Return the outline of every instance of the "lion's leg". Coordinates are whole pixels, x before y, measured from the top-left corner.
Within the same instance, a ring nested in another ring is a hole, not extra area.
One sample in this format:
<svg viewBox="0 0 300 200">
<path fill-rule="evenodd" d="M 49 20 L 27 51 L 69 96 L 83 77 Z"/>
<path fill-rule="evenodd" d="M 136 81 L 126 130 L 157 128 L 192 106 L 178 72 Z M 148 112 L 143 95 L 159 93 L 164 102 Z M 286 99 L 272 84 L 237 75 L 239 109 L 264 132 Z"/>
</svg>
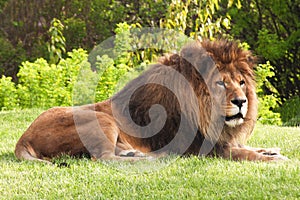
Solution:
<svg viewBox="0 0 300 200">
<path fill-rule="evenodd" d="M 141 152 L 132 148 L 133 147 L 129 148 L 128 147 L 127 145 L 117 144 L 117 146 L 114 146 L 115 150 L 115 152 L 116 153 L 112 154 L 108 152 L 107 153 L 102 155 L 98 160 L 108 160 L 125 161 L 136 161 L 140 160 L 151 159 L 152 157 L 147 156 Z M 120 149 L 123 148 L 125 149 Z"/>
<path fill-rule="evenodd" d="M 246 146 L 243 147 L 249 150 L 256 151 L 254 152 L 262 153 L 266 155 L 280 155 L 280 150 L 282 149 L 278 148 L 258 148 Z"/>
<path fill-rule="evenodd" d="M 105 113 L 100 112 L 96 112 L 97 120 L 90 121 L 89 123 L 85 124 L 85 127 L 81 127 L 82 130 L 86 130 L 90 129 L 90 132 L 85 136 L 84 134 L 81 138 L 87 149 L 90 153 L 93 159 L 98 160 L 109 160 L 130 161 L 135 161 L 143 158 L 138 157 L 138 155 L 142 155 L 138 151 L 134 150 L 130 144 L 126 143 L 122 143 L 123 147 L 118 140 L 120 133 L 119 129 L 113 118 L 109 115 Z M 92 129 L 89 127 L 95 127 Z"/>
<path fill-rule="evenodd" d="M 44 159 L 40 159 L 36 154 L 33 148 L 28 144 L 24 144 L 20 142 L 18 142 L 16 146 L 15 153 L 16 157 L 21 160 L 24 160 L 37 161 L 49 164 L 53 164 L 52 163 Z"/>
<path fill-rule="evenodd" d="M 286 157 L 279 154 L 265 154 L 262 152 L 258 152 L 257 149 L 253 149 L 245 147 L 231 147 L 224 150 L 224 156 L 225 158 L 229 158 L 235 160 L 240 160 L 259 161 L 270 161 L 283 160 L 287 160 L 287 158 Z"/>
</svg>

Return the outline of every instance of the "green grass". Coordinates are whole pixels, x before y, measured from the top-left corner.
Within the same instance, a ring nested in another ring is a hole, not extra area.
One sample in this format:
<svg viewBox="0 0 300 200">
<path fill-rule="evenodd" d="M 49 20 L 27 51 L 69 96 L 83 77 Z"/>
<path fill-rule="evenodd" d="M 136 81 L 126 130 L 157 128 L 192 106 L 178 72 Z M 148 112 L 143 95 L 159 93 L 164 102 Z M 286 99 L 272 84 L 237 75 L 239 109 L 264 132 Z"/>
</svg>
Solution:
<svg viewBox="0 0 300 200">
<path fill-rule="evenodd" d="M 153 161 L 146 161 L 134 163 L 120 162 L 95 162 L 88 159 L 73 159 L 65 157 L 55 161 L 68 163 L 69 167 L 57 167 L 35 162 L 17 161 L 13 153 L 15 144 L 21 135 L 42 110 L 26 110 L 19 111 L 0 112 L 0 169 L 0 199 L 300 199 L 300 128 L 282 127 L 257 125 L 254 135 L 249 142 L 250 146 L 271 147 L 282 147 L 282 153 L 291 159 L 286 162 L 265 163 L 259 162 L 237 162 L 212 158 L 178 158 L 174 156 Z"/>
</svg>

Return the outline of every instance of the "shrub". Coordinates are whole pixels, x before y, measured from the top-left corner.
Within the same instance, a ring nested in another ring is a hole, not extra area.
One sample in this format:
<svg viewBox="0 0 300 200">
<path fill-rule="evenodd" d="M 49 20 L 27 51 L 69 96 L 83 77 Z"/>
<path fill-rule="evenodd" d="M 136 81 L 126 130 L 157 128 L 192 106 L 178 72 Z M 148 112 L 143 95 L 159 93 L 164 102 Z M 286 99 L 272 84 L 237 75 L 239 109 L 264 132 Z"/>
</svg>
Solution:
<svg viewBox="0 0 300 200">
<path fill-rule="evenodd" d="M 103 57 L 98 57 L 97 67 L 99 71 L 99 80 L 96 91 L 96 101 L 101 101 L 106 99 L 112 96 L 115 92 L 115 87 L 120 77 L 126 73 L 128 68 L 125 64 L 121 64 L 115 65 L 114 60 L 106 55 L 101 56 Z"/>
<path fill-rule="evenodd" d="M 59 19 L 54 18 L 51 22 L 51 25 L 48 31 L 48 33 L 50 37 L 50 42 L 48 43 L 47 44 L 49 55 L 49 57 L 50 63 L 57 64 L 62 57 L 62 56 L 66 51 L 65 45 L 65 41 L 66 41 L 64 36 L 63 33 L 64 26 Z"/>
<path fill-rule="evenodd" d="M 270 77 L 274 76 L 274 72 L 271 71 L 273 68 L 268 61 L 264 64 L 259 64 L 256 69 L 256 73 L 257 91 L 259 103 L 258 112 L 258 121 L 262 123 L 263 124 L 274 124 L 278 125 L 282 124 L 280 117 L 280 113 L 276 112 L 275 111 L 278 106 L 278 98 L 276 98 L 277 91 L 276 90 L 271 84 L 268 80 L 267 78 Z M 264 94 L 266 89 L 272 92 L 272 94 L 268 95 Z"/>
<path fill-rule="evenodd" d="M 87 60 L 87 52 L 81 49 L 78 49 L 68 53 L 68 58 L 59 60 L 61 61 L 57 64 L 50 64 L 43 58 L 38 59 L 34 62 L 23 62 L 18 73 L 19 83 L 15 86 L 10 77 L 2 77 L 0 80 L 0 91 L 1 95 L 0 100 L 0 109 L 12 109 L 16 107 L 25 108 L 48 108 L 54 106 L 69 106 L 73 104 L 72 99 L 73 88 L 77 78 L 80 68 L 84 65 L 90 66 Z"/>
<path fill-rule="evenodd" d="M 274 111 L 278 106 L 277 101 L 276 103 L 277 98 L 272 95 L 266 95 L 262 97 L 258 97 L 259 102 L 258 113 L 258 121 L 263 124 L 282 125 L 280 113 L 278 113 Z"/>
<path fill-rule="evenodd" d="M 17 94 L 15 85 L 12 81 L 12 79 L 11 77 L 7 77 L 3 76 L 2 77 L 0 80 L 0 106 L 1 110 L 5 110 L 15 108 L 17 105 L 18 104 L 17 99 Z"/>
<path fill-rule="evenodd" d="M 136 31 L 138 31 L 139 24 L 135 24 L 129 25 L 125 22 L 126 23 L 119 23 L 115 30 L 116 34 L 114 42 L 114 48 L 108 54 L 116 57 L 112 58 L 105 54 L 101 57 L 97 56 L 96 68 L 99 75 L 99 81 L 96 90 L 96 95 L 95 100 L 100 101 L 104 100 L 112 96 L 116 92 L 124 86 L 127 82 L 140 73 L 138 72 L 143 65 L 144 67 L 145 63 L 149 63 L 148 59 L 152 58 L 151 52 L 146 51 L 149 49 L 145 49 L 138 51 L 140 49 L 132 50 L 133 46 L 139 46 L 134 42 L 138 43 L 139 39 L 135 38 L 131 31 L 133 29 Z"/>
<path fill-rule="evenodd" d="M 132 40 L 129 29 L 132 27 L 124 23 L 119 25 L 116 31 L 118 33 L 116 37 L 114 50 L 117 54 L 116 58 L 110 58 L 108 55 L 98 56 L 95 67 L 97 72 L 92 70 L 91 65 L 88 61 L 88 56 L 86 51 L 79 49 L 68 53 L 68 57 L 64 59 L 60 56 L 56 56 L 54 60 L 47 62 L 44 58 L 40 58 L 33 62 L 23 62 L 17 75 L 19 78 L 19 83 L 15 86 L 10 78 L 2 77 L 0 84 L 1 91 L 0 104 L 0 109 L 12 109 L 17 106 L 21 108 L 47 108 L 55 106 L 66 106 L 87 104 L 106 99 L 112 96 L 116 91 L 117 86 L 123 85 L 128 79 L 133 77 L 133 75 L 123 77 L 130 70 L 133 74 L 137 74 L 133 67 L 140 65 L 137 63 L 132 63 L 135 53 L 126 51 L 131 47 L 126 46 L 128 41 Z M 137 62 L 143 62 L 142 60 L 134 59 Z M 122 78 L 121 84 L 118 82 Z"/>
<path fill-rule="evenodd" d="M 19 99 L 20 105 L 22 108 L 41 107 L 46 107 L 50 104 L 52 104 L 52 98 L 50 98 L 51 94 L 52 93 L 50 89 L 53 85 L 53 81 L 52 81 L 55 76 L 53 73 L 53 67 L 55 66 L 50 66 L 45 59 L 40 58 L 36 60 L 36 61 L 32 63 L 27 61 L 22 63 L 22 65 L 18 74 L 19 79 L 19 83 L 17 86 L 18 91 L 17 91 Z"/>
<path fill-rule="evenodd" d="M 296 96 L 288 100 L 278 109 L 281 115 L 283 123 L 283 125 L 290 126 L 300 126 L 300 97 Z"/>
<path fill-rule="evenodd" d="M 14 45 L 7 39 L 1 36 L 1 32 L 0 35 L 0 48 L 1 46 L 0 53 L 0 78 L 2 74 L 3 75 L 10 76 L 15 76 L 17 67 L 22 61 L 26 59 L 26 53 L 23 48 L 20 44 Z"/>
</svg>

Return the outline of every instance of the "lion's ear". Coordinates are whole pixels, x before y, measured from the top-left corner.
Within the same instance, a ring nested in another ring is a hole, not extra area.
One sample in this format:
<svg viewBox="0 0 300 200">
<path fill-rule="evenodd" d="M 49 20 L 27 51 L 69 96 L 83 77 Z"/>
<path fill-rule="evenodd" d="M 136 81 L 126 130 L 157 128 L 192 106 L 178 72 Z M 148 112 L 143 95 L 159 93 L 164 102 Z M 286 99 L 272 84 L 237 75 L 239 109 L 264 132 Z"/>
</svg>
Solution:
<svg viewBox="0 0 300 200">
<path fill-rule="evenodd" d="M 181 53 L 180 51 L 180 56 L 186 60 L 191 63 L 193 63 L 194 59 L 200 56 L 204 53 L 205 53 L 205 50 L 198 41 L 190 43 L 189 44 L 182 48 Z"/>
<path fill-rule="evenodd" d="M 205 55 L 201 57 L 198 61 L 196 65 L 199 73 L 200 73 L 202 77 L 206 78 L 207 77 L 211 74 L 216 70 L 217 70 L 217 68 L 214 61 L 211 56 L 207 55 Z"/>
<path fill-rule="evenodd" d="M 202 77 L 206 77 L 209 74 L 216 68 L 214 60 L 211 57 L 201 45 L 197 42 L 190 44 L 183 48 L 180 55 L 181 55 L 181 60 L 182 60 L 181 64 L 184 66 L 191 66 L 199 72 Z"/>
<path fill-rule="evenodd" d="M 257 64 L 258 58 L 257 57 L 252 55 L 253 54 L 249 52 L 247 56 L 246 55 L 247 62 L 250 68 L 253 69 L 256 64 Z"/>
</svg>

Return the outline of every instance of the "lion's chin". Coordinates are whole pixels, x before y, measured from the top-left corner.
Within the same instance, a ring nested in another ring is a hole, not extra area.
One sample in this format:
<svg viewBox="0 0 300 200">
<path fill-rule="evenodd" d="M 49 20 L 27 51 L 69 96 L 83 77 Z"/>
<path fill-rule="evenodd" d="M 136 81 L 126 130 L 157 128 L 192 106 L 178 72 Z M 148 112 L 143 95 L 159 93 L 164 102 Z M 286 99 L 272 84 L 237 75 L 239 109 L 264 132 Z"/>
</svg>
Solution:
<svg viewBox="0 0 300 200">
<path fill-rule="evenodd" d="M 245 120 L 241 118 L 239 119 L 234 119 L 229 121 L 225 121 L 225 124 L 231 127 L 235 127 L 243 123 L 244 121 Z"/>
<path fill-rule="evenodd" d="M 226 116 L 225 119 L 225 124 L 231 127 L 234 127 L 239 125 L 243 123 L 244 122 L 244 118 L 243 120 L 244 116 L 240 113 L 237 114 L 232 116 Z"/>
</svg>

